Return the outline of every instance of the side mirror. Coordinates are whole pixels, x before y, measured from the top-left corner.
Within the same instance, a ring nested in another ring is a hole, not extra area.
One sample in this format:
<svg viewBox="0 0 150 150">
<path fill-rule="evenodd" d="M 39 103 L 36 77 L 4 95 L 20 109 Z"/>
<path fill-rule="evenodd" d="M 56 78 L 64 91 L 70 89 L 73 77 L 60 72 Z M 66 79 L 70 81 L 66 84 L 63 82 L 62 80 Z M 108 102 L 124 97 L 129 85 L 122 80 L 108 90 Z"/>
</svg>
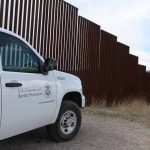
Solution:
<svg viewBox="0 0 150 150">
<path fill-rule="evenodd" d="M 56 60 L 51 58 L 47 58 L 44 63 L 44 72 L 47 72 L 52 70 L 56 70 L 57 68 L 57 61 Z"/>
</svg>

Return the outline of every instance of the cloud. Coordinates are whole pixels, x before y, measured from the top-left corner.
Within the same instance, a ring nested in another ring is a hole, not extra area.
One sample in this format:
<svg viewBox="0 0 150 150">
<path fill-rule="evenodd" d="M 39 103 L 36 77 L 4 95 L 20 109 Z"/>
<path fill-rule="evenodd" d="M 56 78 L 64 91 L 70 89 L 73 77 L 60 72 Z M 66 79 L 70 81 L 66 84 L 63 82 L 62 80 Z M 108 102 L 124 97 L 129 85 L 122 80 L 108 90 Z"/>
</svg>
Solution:
<svg viewBox="0 0 150 150">
<path fill-rule="evenodd" d="M 147 63 L 147 70 L 150 70 L 150 57 L 149 59 L 150 55 L 150 52 L 146 52 L 142 50 L 135 50 L 137 51 L 133 52 L 135 55 L 140 56 L 139 59 L 139 64 L 140 64 L 146 65 Z"/>
<path fill-rule="evenodd" d="M 139 56 L 140 58 L 140 63 L 148 66 L 149 70 L 150 68 L 150 41 L 149 43 L 150 35 L 150 28 L 149 30 L 150 22 L 150 9 L 149 0 L 124 0 L 120 1 L 116 0 L 65 0 L 68 2 L 78 7 L 79 7 L 79 14 L 101 25 L 102 29 L 103 29 L 109 32 L 118 36 L 118 41 L 119 41 L 126 44 L 130 46 L 131 50 L 131 53 Z"/>
</svg>

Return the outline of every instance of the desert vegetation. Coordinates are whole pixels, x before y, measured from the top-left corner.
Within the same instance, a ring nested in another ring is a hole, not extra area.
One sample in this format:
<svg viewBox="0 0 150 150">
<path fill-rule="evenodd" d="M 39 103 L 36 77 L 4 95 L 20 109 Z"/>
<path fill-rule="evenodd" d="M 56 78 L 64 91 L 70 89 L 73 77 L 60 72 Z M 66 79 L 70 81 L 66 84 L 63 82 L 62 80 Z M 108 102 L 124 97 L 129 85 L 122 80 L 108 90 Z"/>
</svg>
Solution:
<svg viewBox="0 0 150 150">
<path fill-rule="evenodd" d="M 111 105 L 108 106 L 107 102 L 104 98 L 103 100 L 95 99 L 92 100 L 92 105 L 87 108 L 88 111 L 92 111 L 97 114 L 102 115 L 104 115 L 110 117 L 120 117 L 125 119 L 129 119 L 130 121 L 134 121 L 142 123 L 147 126 L 150 127 L 150 104 L 143 98 L 129 98 L 127 99 L 123 99 L 118 101 L 120 102 L 115 102 Z"/>
</svg>

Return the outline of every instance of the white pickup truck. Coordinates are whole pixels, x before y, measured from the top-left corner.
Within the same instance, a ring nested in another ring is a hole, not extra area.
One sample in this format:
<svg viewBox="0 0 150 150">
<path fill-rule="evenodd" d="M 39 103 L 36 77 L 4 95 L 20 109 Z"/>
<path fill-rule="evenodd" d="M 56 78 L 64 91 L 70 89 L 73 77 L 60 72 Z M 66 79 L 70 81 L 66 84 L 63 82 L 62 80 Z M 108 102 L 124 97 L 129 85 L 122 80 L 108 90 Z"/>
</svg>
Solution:
<svg viewBox="0 0 150 150">
<path fill-rule="evenodd" d="M 20 134 L 43 126 L 47 126 L 48 135 L 54 140 L 58 142 L 71 140 L 78 132 L 80 128 L 81 122 L 81 113 L 80 108 L 85 107 L 85 98 L 82 92 L 82 87 L 81 82 L 79 78 L 73 75 L 58 71 L 57 70 L 57 62 L 50 58 L 44 60 L 34 48 L 27 42 L 19 36 L 11 32 L 4 29 L 0 28 L 0 140 Z"/>
</svg>

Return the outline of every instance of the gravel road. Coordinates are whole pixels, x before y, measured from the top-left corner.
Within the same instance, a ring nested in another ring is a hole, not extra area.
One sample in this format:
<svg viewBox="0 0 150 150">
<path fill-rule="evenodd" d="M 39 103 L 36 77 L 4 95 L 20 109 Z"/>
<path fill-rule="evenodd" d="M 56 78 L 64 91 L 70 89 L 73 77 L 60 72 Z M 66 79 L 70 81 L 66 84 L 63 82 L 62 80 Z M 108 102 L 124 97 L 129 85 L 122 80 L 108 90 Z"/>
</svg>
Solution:
<svg viewBox="0 0 150 150">
<path fill-rule="evenodd" d="M 4 140 L 0 142 L 0 150 L 150 150 L 150 129 L 147 128 L 142 125 L 139 124 L 132 121 L 102 116 L 103 115 L 93 114 L 92 112 L 84 111 L 83 116 L 83 121 L 82 126 L 80 132 L 75 138 L 75 139 L 69 142 L 61 143 L 59 143 L 59 144 L 49 140 L 47 136 L 45 128 L 43 128 L 30 132 L 8 139 Z"/>
</svg>

